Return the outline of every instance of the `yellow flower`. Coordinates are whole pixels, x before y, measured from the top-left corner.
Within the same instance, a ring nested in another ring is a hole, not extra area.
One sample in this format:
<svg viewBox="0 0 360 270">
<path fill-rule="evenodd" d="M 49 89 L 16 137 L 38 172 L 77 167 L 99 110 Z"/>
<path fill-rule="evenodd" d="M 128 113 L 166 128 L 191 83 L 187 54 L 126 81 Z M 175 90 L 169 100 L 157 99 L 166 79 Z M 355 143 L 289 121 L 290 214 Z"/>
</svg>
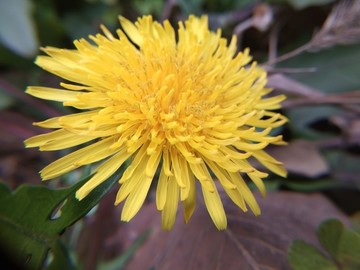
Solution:
<svg viewBox="0 0 360 270">
<path fill-rule="evenodd" d="M 45 180 L 57 177 L 87 164 L 103 161 L 95 170 L 94 176 L 76 192 L 76 197 L 81 200 L 100 184 L 108 179 L 127 159 L 130 163 L 119 180 L 120 185 L 115 204 L 125 201 L 121 216 L 122 221 L 129 221 L 140 209 L 155 178 L 155 173 L 159 169 L 156 191 L 156 207 L 162 214 L 162 226 L 170 230 L 174 223 L 179 202 L 183 201 L 185 222 L 189 220 L 195 209 L 197 188 L 201 188 L 205 204 L 214 223 L 219 230 L 225 229 L 227 225 L 226 215 L 213 178 L 213 174 L 232 201 L 244 211 L 249 207 L 257 216 L 261 213 L 259 207 L 243 177 L 250 178 L 264 195 L 265 189 L 262 179 L 268 174 L 255 169 L 247 159 L 253 157 L 274 173 L 285 177 L 286 172 L 282 164 L 263 151 L 268 144 L 283 144 L 282 137 L 269 135 L 272 129 L 286 123 L 284 115 L 271 111 L 279 108 L 284 96 L 268 96 L 270 89 L 266 88 L 266 72 L 254 63 L 248 65 L 251 60 L 247 50 L 236 54 L 237 47 L 235 35 L 229 44 L 221 35 L 221 31 L 213 32 L 208 29 L 208 20 L 206 16 L 198 17 L 190 16 L 184 24 L 180 22 L 176 33 L 168 21 L 161 24 L 153 20 L 151 16 L 143 16 L 134 24 L 120 16 L 120 21 L 123 30 L 117 30 L 118 39 L 102 26 L 103 35 L 90 36 L 92 43 L 82 39 L 74 41 L 76 49 L 72 50 L 47 47 L 42 50 L 49 56 L 39 56 L 35 64 L 69 82 L 61 83 L 62 89 L 34 86 L 28 87 L 27 93 L 39 98 L 62 102 L 64 106 L 70 106 L 84 111 L 50 119 L 34 124 L 55 131 L 30 138 L 25 142 L 27 147 L 38 147 L 44 151 L 58 150 L 88 143 L 79 149 L 53 162 L 41 171 L 41 176 Z"/>
</svg>

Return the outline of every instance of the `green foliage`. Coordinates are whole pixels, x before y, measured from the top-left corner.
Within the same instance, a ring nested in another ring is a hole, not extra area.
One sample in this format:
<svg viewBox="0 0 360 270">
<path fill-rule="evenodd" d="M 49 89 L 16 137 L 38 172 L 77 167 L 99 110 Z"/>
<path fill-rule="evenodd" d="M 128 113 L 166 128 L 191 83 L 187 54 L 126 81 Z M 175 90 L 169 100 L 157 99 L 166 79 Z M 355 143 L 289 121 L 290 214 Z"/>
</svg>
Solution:
<svg viewBox="0 0 360 270">
<path fill-rule="evenodd" d="M 197 0 L 193 1 L 187 0 L 179 0 L 178 3 L 183 12 L 184 13 L 188 15 L 191 14 L 201 14 L 202 10 L 202 5 L 204 4 L 205 0 Z"/>
<path fill-rule="evenodd" d="M 140 14 L 152 14 L 156 17 L 159 18 L 161 17 L 161 13 L 164 7 L 164 1 L 160 0 L 154 0 L 150 1 L 144 0 L 134 0 L 136 1 L 132 1 L 132 4 L 137 11 L 139 11 Z"/>
<path fill-rule="evenodd" d="M 358 60 L 360 57 L 360 45 L 356 45 L 340 46 L 315 53 L 306 53 L 285 62 L 282 66 L 289 67 L 317 68 L 315 72 L 305 73 L 292 75 L 292 78 L 323 92 L 325 94 L 348 92 L 360 88 L 360 83 L 357 78 L 360 73 L 360 65 Z M 289 126 L 293 132 L 303 138 L 316 139 L 321 139 L 329 135 L 325 133 L 317 131 L 311 128 L 311 124 L 328 118 L 332 116 L 341 114 L 342 110 L 333 106 L 317 104 L 312 106 L 297 107 L 287 110 L 287 115 L 289 118 Z"/>
<path fill-rule="evenodd" d="M 112 6 L 111 8 L 103 3 L 94 3 L 90 5 L 84 5 L 81 9 L 77 10 L 78 9 L 71 10 L 65 14 L 63 22 L 65 28 L 67 33 L 71 40 L 86 38 L 90 35 L 96 35 L 99 31 L 99 25 L 102 24 L 106 25 L 106 27 L 110 28 L 115 25 L 118 27 L 118 16 L 122 13 L 120 7 L 116 6 Z M 74 27 L 75 24 L 78 27 Z M 81 10 L 81 12 L 78 11 Z"/>
<path fill-rule="evenodd" d="M 56 270 L 61 269 L 72 270 L 76 270 L 77 268 L 73 261 L 72 261 L 70 256 L 68 247 L 63 244 L 62 241 L 57 241 L 53 247 L 51 249 L 47 256 L 45 264 L 47 270 Z"/>
<path fill-rule="evenodd" d="M 360 47 L 359 43 L 354 45 L 344 45 L 322 50 L 317 52 L 306 53 L 285 62 L 283 66 L 290 67 L 297 67 L 316 68 L 315 72 L 300 73 L 292 75 L 293 78 L 306 84 L 316 88 L 327 94 L 338 92 L 345 92 L 360 88 L 360 82 L 357 77 L 360 72 L 360 65 L 358 60 L 360 57 Z"/>
<path fill-rule="evenodd" d="M 321 5 L 328 4 L 334 2 L 334 0 L 286 0 L 286 2 L 287 2 L 295 8 L 298 9 L 302 9 L 306 8 L 310 6 Z"/>
<path fill-rule="evenodd" d="M 0 110 L 6 109 L 7 108 L 11 106 L 14 102 L 13 98 L 12 98 L 8 95 L 5 94 L 7 93 L 4 93 L 2 88 L 1 87 L 0 85 Z"/>
<path fill-rule="evenodd" d="M 42 186 L 36 186 L 22 185 L 12 193 L 4 184 L 0 184 L 0 242 L 6 244 L 17 260 L 27 264 L 30 269 L 40 269 L 50 249 L 53 257 L 52 263 L 48 266 L 55 270 L 57 265 L 64 264 L 68 257 L 65 250 L 61 245 L 59 238 L 65 229 L 87 214 L 112 187 L 118 180 L 121 172 L 118 172 L 91 192 L 84 200 L 78 201 L 75 197 L 76 190 L 90 178 L 88 177 L 84 179 L 72 186 L 64 189 L 52 190 Z"/>
<path fill-rule="evenodd" d="M 47 0 L 34 0 L 34 5 L 33 16 L 36 23 L 36 26 L 38 30 L 38 35 L 42 46 L 50 46 L 50 45 L 54 46 L 58 44 L 62 41 L 65 36 L 65 29 L 62 20 L 57 13 L 56 1 L 52 0 L 51 1 Z M 51 29 L 51 31 L 48 30 Z"/>
<path fill-rule="evenodd" d="M 360 234 L 359 234 L 352 230 L 346 229 L 341 222 L 335 219 L 330 219 L 320 224 L 317 233 L 318 238 L 324 249 L 325 249 L 329 256 L 326 256 L 319 251 L 314 245 L 307 243 L 301 240 L 297 240 L 292 243 L 289 253 L 289 260 L 291 267 L 295 270 L 311 270 L 316 269 L 323 270 L 342 269 L 351 270 L 360 269 Z"/>
<path fill-rule="evenodd" d="M 266 1 L 272 4 L 287 4 L 291 6 L 295 9 L 299 10 L 314 6 L 320 6 L 328 4 L 335 2 L 335 0 L 268 0 Z"/>
<path fill-rule="evenodd" d="M 341 186 L 341 184 L 337 183 L 330 179 L 323 179 L 315 181 L 313 180 L 305 181 L 307 180 L 300 180 L 296 181 L 296 180 L 289 181 L 286 179 L 281 179 L 281 184 L 285 187 L 290 189 L 293 190 L 301 192 L 311 192 L 335 188 Z"/>
<path fill-rule="evenodd" d="M 244 0 L 240 1 L 226 0 L 206 0 L 206 6 L 209 10 L 217 12 L 229 10 L 232 11 L 236 9 L 240 9 L 253 4 L 257 1 L 255 0 Z"/>
<path fill-rule="evenodd" d="M 292 244 L 290 252 L 289 257 L 290 264 L 294 270 L 311 270 L 315 269 L 320 270 L 335 270 L 337 269 L 335 264 L 324 256 L 316 247 L 301 240 L 295 240 Z"/>
</svg>

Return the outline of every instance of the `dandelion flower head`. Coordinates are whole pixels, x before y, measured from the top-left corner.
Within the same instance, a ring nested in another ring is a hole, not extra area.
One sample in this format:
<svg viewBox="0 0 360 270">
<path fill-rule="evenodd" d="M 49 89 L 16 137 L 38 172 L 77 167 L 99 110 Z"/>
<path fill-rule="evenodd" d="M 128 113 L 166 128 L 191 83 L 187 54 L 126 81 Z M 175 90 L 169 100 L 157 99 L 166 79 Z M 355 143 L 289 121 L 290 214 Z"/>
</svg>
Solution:
<svg viewBox="0 0 360 270">
<path fill-rule="evenodd" d="M 121 216 L 123 222 L 132 219 L 143 205 L 152 183 L 156 185 L 156 207 L 162 214 L 162 224 L 164 229 L 172 229 L 180 200 L 183 205 L 185 222 L 188 222 L 196 206 L 196 190 L 201 188 L 204 201 L 210 216 L 218 229 L 225 229 L 227 225 L 226 215 L 217 188 L 221 187 L 237 206 L 246 212 L 249 207 L 255 215 L 260 214 L 260 209 L 246 182 L 250 179 L 264 195 L 265 187 L 262 180 L 268 175 L 251 165 L 248 159 L 253 158 L 278 175 L 285 176 L 286 172 L 281 163 L 266 153 L 263 149 L 270 144 L 283 144 L 282 135 L 273 136 L 269 133 L 286 122 L 286 118 L 273 110 L 279 109 L 284 96 L 269 96 L 271 89 L 266 88 L 266 71 L 252 62 L 248 50 L 237 53 L 237 43 L 235 35 L 229 42 L 221 36 L 221 30 L 214 32 L 208 29 L 208 18 L 191 16 L 184 22 L 179 22 L 176 32 L 168 21 L 161 23 L 154 21 L 151 16 L 143 16 L 134 23 L 120 16 L 122 30 L 118 29 L 116 38 L 102 25 L 103 34 L 90 36 L 91 42 L 84 39 L 74 41 L 75 49 L 42 48 L 46 55 L 38 56 L 36 65 L 64 79 L 59 88 L 29 86 L 26 93 L 42 99 L 56 101 L 79 110 L 75 113 L 49 119 L 34 124 L 54 131 L 32 137 L 25 141 L 26 147 L 38 147 L 44 152 L 80 146 L 75 150 L 45 167 L 40 173 L 44 180 L 55 178 L 87 164 L 99 163 L 93 176 L 75 193 L 79 201 L 112 175 L 128 160 L 128 165 L 119 181 L 120 185 L 115 204 L 125 201 Z M 214 179 L 218 179 L 219 185 L 215 185 Z"/>
</svg>

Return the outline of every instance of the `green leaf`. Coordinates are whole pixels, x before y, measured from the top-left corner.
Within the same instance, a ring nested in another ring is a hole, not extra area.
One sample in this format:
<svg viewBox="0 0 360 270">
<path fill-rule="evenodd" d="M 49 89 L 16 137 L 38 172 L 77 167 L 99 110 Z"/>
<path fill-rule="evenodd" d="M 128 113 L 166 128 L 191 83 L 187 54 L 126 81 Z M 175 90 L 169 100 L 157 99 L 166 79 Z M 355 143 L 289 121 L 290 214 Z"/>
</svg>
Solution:
<svg viewBox="0 0 360 270">
<path fill-rule="evenodd" d="M 299 9 L 303 9 L 310 6 L 323 5 L 328 4 L 332 2 L 334 2 L 334 0 L 288 0 L 286 1 L 294 7 L 294 8 Z"/>
<path fill-rule="evenodd" d="M 188 15 L 189 14 L 198 14 L 198 15 L 202 13 L 202 7 L 205 1 L 206 0 L 192 0 L 194 1 L 186 0 L 179 0 L 178 3 L 179 7 L 181 8 L 182 12 Z"/>
<path fill-rule="evenodd" d="M 352 230 L 346 229 L 340 221 L 335 219 L 330 219 L 321 223 L 318 228 L 317 235 L 320 242 L 325 249 L 336 263 L 331 262 L 330 260 L 323 256 L 317 248 L 303 241 L 294 240 L 289 253 L 289 261 L 294 270 L 319 269 L 332 269 L 353 270 L 360 269 L 360 234 L 359 234 Z"/>
<path fill-rule="evenodd" d="M 36 31 L 33 21 L 32 16 L 32 4 L 30 0 L 13 0 L 11 1 L 0 1 L 0 41 L 8 48 L 14 52 L 24 57 L 30 57 L 34 56 L 38 49 L 38 43 Z"/>
<path fill-rule="evenodd" d="M 318 239 L 319 239 L 322 245 L 332 257 L 337 259 L 338 261 L 338 252 L 340 239 L 341 239 L 344 228 L 343 224 L 339 221 L 335 219 L 330 219 L 320 224 L 320 225 L 317 232 Z"/>
<path fill-rule="evenodd" d="M 360 234 L 359 234 L 352 230 L 345 228 L 341 222 L 335 219 L 331 219 L 324 222 L 319 226 L 318 233 L 318 237 L 321 243 L 329 253 L 332 257 L 336 259 L 338 264 L 341 265 L 342 269 L 360 269 Z"/>
<path fill-rule="evenodd" d="M 48 187 L 23 185 L 12 193 L 2 184 L 0 184 L 0 242 L 5 244 L 18 260 L 27 265 L 31 269 L 39 269 L 43 264 L 49 250 L 52 252 L 53 256 L 58 256 L 62 254 L 59 249 L 58 242 L 60 236 L 64 231 L 68 227 L 88 213 L 111 188 L 118 180 L 122 172 L 122 168 L 119 171 L 95 189 L 84 199 L 79 201 L 75 198 L 75 194 L 78 188 L 84 184 L 91 176 L 80 181 L 76 184 L 68 188 L 55 190 L 48 189 Z M 53 214 L 60 213 L 58 217 Z"/>
<path fill-rule="evenodd" d="M 10 195 L 8 194 L 11 192 L 9 188 L 9 187 L 2 183 L 0 183 L 0 198 L 3 198 Z"/>
<path fill-rule="evenodd" d="M 355 231 L 349 230 L 344 230 L 341 237 L 339 245 L 338 252 L 339 260 L 344 267 L 344 268 L 351 269 L 360 269 L 360 234 L 356 233 Z"/>
<path fill-rule="evenodd" d="M 360 85 L 360 81 L 358 79 L 358 75 L 360 71 L 360 62 L 357 60 L 360 59 L 360 44 L 353 45 L 346 45 L 325 49 L 319 52 L 305 53 L 291 59 L 281 64 L 282 67 L 292 67 L 297 68 L 301 67 L 316 68 L 316 72 L 292 74 L 291 77 L 298 81 L 309 85 L 326 93 L 336 93 L 350 91 L 359 89 Z"/>
<path fill-rule="evenodd" d="M 55 270 L 62 269 L 71 270 L 75 270 L 77 269 L 75 265 L 71 259 L 70 260 L 70 255 L 68 250 L 66 246 L 60 241 L 57 241 L 57 242 L 52 249 L 49 255 L 48 254 L 48 259 L 50 259 L 50 261 L 46 268 L 46 270 Z"/>
<path fill-rule="evenodd" d="M 293 270 L 337 270 L 336 265 L 331 261 L 325 257 L 323 255 L 316 247 L 303 241 L 299 240 L 294 240 L 290 248 L 289 255 L 289 261 L 291 266 Z"/>
<path fill-rule="evenodd" d="M 280 182 L 281 185 L 292 190 L 294 190 L 304 192 L 312 192 L 321 190 L 332 189 L 337 187 L 341 187 L 341 184 L 337 183 L 333 180 L 323 179 L 325 180 L 319 180 L 313 181 L 315 180 L 307 181 L 304 180 L 300 181 L 289 181 L 289 179 L 281 179 Z"/>
<path fill-rule="evenodd" d="M 356 59 L 360 59 L 360 44 L 355 45 L 339 46 L 314 53 L 305 53 L 297 57 L 295 57 L 281 64 L 282 67 L 295 68 L 303 67 L 306 68 L 316 68 L 316 72 L 306 73 L 292 74 L 291 77 L 296 80 L 317 89 L 326 94 L 346 92 L 352 91 L 360 88 L 360 82 L 357 75 L 360 74 L 360 62 Z M 324 106 L 316 105 L 297 108 L 297 107 L 287 110 L 286 114 L 289 118 L 290 127 L 294 133 L 302 137 L 313 139 L 323 139 L 324 134 L 312 129 L 310 125 L 322 120 L 328 119 L 332 116 L 341 114 L 342 110 L 334 106 Z"/>
<path fill-rule="evenodd" d="M 4 92 L 3 91 L 1 85 L 0 86 L 0 110 L 1 110 L 5 109 L 9 107 L 14 103 L 14 99 L 8 95 Z"/>
<path fill-rule="evenodd" d="M 151 1 L 145 0 L 134 0 L 136 1 L 132 1 L 132 4 L 139 14 L 152 14 L 156 16 L 156 17 L 160 17 L 163 9 L 164 7 L 164 1 L 160 0 L 155 0 Z"/>
<path fill-rule="evenodd" d="M 322 151 L 325 157 L 333 175 L 337 178 L 338 182 L 344 185 L 347 185 L 348 188 L 352 188 L 360 190 L 360 179 L 355 176 L 360 174 L 360 156 L 350 151 L 345 151 L 342 149 L 327 149 L 326 151 Z M 354 180 L 347 179 L 344 175 L 354 175 Z"/>
<path fill-rule="evenodd" d="M 327 119 L 333 116 L 341 114 L 341 109 L 331 106 L 327 106 L 317 105 L 315 106 L 308 106 L 304 107 L 294 108 L 287 110 L 286 114 L 289 119 L 289 126 L 294 134 L 298 137 L 306 138 L 312 140 L 323 139 L 332 135 L 328 134 L 321 133 L 310 126 L 318 121 Z"/>
<path fill-rule="evenodd" d="M 99 2 L 89 5 L 84 4 L 80 12 L 77 10 L 73 10 L 66 13 L 63 18 L 63 25 L 69 37 L 74 40 L 86 37 L 86 36 L 95 34 L 99 32 L 99 28 L 98 26 L 102 21 L 110 30 L 114 25 L 117 29 L 119 27 L 118 22 L 117 16 L 122 13 L 119 6 L 115 5 L 110 8 L 104 3 Z"/>
<path fill-rule="evenodd" d="M 254 4 L 256 4 L 256 0 L 244 0 L 240 1 L 226 0 L 206 0 L 206 6 L 207 10 L 214 12 L 235 11 L 233 10 L 245 8 L 246 6 L 250 6 Z"/>
<path fill-rule="evenodd" d="M 39 39 L 41 40 L 41 44 L 55 46 L 64 46 L 63 42 L 65 37 L 65 29 L 63 25 L 63 20 L 60 16 L 59 9 L 57 1 L 51 0 L 34 0 L 34 5 L 38 8 L 35 8 L 33 14 L 37 27 Z M 51 31 L 48 30 L 51 29 Z"/>
</svg>

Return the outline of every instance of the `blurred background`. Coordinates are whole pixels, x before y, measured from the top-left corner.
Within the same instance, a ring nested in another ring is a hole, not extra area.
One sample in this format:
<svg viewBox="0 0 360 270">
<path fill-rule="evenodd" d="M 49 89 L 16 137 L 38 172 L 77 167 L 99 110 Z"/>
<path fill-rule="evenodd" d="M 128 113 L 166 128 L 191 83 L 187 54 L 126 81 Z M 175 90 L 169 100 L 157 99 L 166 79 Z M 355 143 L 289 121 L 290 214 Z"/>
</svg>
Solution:
<svg viewBox="0 0 360 270">
<path fill-rule="evenodd" d="M 35 56 L 42 53 L 38 49 L 43 46 L 53 46 L 63 48 L 73 48 L 73 40 L 86 37 L 100 32 L 100 24 L 104 24 L 113 33 L 120 27 L 117 16 L 121 15 L 133 21 L 139 16 L 150 13 L 157 20 L 169 19 L 175 28 L 178 20 L 186 19 L 189 14 L 208 14 L 210 26 L 213 30 L 221 28 L 225 37 L 238 36 L 240 50 L 248 47 L 254 58 L 269 71 L 269 85 L 278 93 L 285 93 L 288 97 L 281 112 L 289 118 L 289 123 L 279 131 L 289 143 L 287 147 L 270 148 L 269 152 L 283 162 L 289 171 L 289 176 L 286 180 L 272 175 L 267 181 L 268 190 L 302 195 L 321 194 L 339 211 L 347 224 L 360 224 L 360 46 L 360 1 L 308 0 L 270 0 L 266 1 L 248 0 L 239 1 L 233 0 L 137 0 L 133 1 L 109 0 L 0 0 L 0 181 L 14 189 L 23 183 L 56 187 L 71 184 L 71 179 L 42 183 L 37 171 L 63 154 L 58 152 L 40 152 L 35 149 L 24 149 L 24 139 L 43 132 L 31 123 L 71 112 L 71 108 L 65 108 L 58 104 L 33 98 L 24 92 L 28 85 L 59 87 L 60 79 L 43 71 L 34 64 Z M 74 226 L 64 237 L 75 261 L 85 269 L 120 269 L 137 250 L 146 237 L 143 221 L 134 222 L 131 233 L 119 221 L 119 209 L 113 208 L 113 192 L 88 217 Z M 159 230 L 160 222 L 157 216 L 155 227 Z M 299 206 L 304 199 L 308 197 L 300 197 Z M 324 202 L 314 200 L 315 204 Z M 123 255 L 119 263 L 119 254 Z"/>
</svg>

